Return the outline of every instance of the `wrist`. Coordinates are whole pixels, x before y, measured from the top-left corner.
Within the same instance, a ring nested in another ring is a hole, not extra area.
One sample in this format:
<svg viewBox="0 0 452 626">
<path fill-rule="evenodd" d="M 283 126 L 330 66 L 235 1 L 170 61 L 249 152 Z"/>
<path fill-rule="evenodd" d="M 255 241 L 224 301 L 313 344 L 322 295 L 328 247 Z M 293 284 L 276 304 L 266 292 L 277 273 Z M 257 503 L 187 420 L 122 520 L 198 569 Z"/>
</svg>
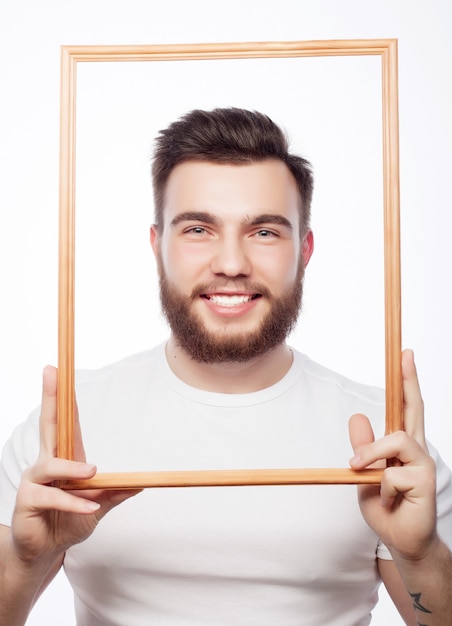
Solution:
<svg viewBox="0 0 452 626">
<path fill-rule="evenodd" d="M 61 566 L 62 558 L 59 563 L 57 554 L 47 555 L 43 558 L 29 559 L 22 559 L 15 547 L 11 531 L 3 533 L 0 540 L 0 624 L 7 624 L 11 626 L 23 626 L 34 603 L 42 591 Z"/>
<path fill-rule="evenodd" d="M 392 546 L 387 546 L 396 564 L 400 563 L 400 565 L 406 568 L 413 566 L 417 568 L 423 564 L 427 565 L 436 559 L 438 555 L 445 547 L 435 531 L 430 537 L 422 542 L 415 550 L 405 551 L 401 551 Z"/>
<path fill-rule="evenodd" d="M 405 584 L 406 588 L 410 591 L 416 590 L 421 582 L 424 589 L 434 588 L 442 582 L 444 571 L 448 571 L 452 572 L 452 555 L 446 544 L 435 534 L 428 546 L 417 554 L 407 557 L 396 552 L 392 553 L 395 564 Z"/>
<path fill-rule="evenodd" d="M 18 550 L 12 533 L 11 532 L 5 538 L 5 544 L 4 548 L 6 552 L 8 567 L 18 575 L 22 577 L 31 578 L 38 578 L 45 577 L 49 571 L 53 569 L 57 563 L 62 563 L 65 551 L 61 550 L 56 550 L 41 554 L 37 554 L 33 552 L 27 554 L 22 550 Z"/>
</svg>

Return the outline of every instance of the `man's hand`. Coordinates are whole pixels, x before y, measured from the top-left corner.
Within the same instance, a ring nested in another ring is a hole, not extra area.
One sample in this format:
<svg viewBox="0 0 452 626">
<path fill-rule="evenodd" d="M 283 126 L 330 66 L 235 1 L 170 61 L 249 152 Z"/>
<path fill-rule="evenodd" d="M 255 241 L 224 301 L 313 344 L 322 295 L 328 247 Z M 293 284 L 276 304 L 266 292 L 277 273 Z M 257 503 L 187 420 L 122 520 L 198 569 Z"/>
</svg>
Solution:
<svg viewBox="0 0 452 626">
<path fill-rule="evenodd" d="M 42 560 L 49 562 L 62 557 L 67 548 L 86 539 L 93 531 L 101 518 L 116 505 L 139 492 L 135 491 L 89 491 L 72 493 L 53 486 L 56 480 L 85 479 L 93 477 L 96 472 L 95 466 L 86 463 L 77 414 L 77 421 L 75 433 L 75 447 L 77 460 L 73 461 L 56 458 L 57 426 L 57 373 L 54 368 L 48 367 L 44 369 L 42 401 L 40 423 L 40 453 L 36 463 L 24 472 L 18 492 L 12 523 L 12 541 L 17 556 L 24 562 L 34 562 Z"/>
<path fill-rule="evenodd" d="M 77 460 L 71 461 L 56 458 L 57 423 L 57 371 L 49 366 L 44 371 L 41 415 L 40 420 L 40 452 L 36 463 L 25 471 L 18 490 L 11 528 L 0 525 L 0 622 L 9 626 L 24 626 L 31 608 L 39 595 L 61 567 L 67 548 L 86 539 L 93 531 L 102 517 L 115 506 L 138 491 L 91 491 L 70 493 L 55 487 L 55 480 L 86 479 L 95 476 L 96 467 L 86 463 L 78 419 L 75 432 L 75 452 Z"/>
<path fill-rule="evenodd" d="M 350 438 L 355 455 L 350 462 L 353 469 L 360 470 L 396 457 L 402 465 L 385 469 L 380 487 L 367 485 L 359 487 L 359 500 L 362 513 L 366 521 L 391 551 L 395 553 L 403 559 L 421 559 L 427 555 L 437 540 L 436 533 L 436 469 L 433 459 L 429 456 L 425 440 L 424 429 L 423 403 L 419 387 L 412 351 L 405 351 L 402 355 L 402 369 L 404 404 L 404 432 L 395 432 L 375 442 L 371 426 L 367 418 L 362 415 L 354 415 L 350 421 Z"/>
<path fill-rule="evenodd" d="M 431 626 L 444 626 L 452 623 L 452 602 L 450 592 L 452 581 L 452 556 L 447 546 L 439 538 L 436 531 L 436 467 L 427 450 L 424 431 L 423 403 L 420 391 L 412 351 L 405 351 L 402 355 L 402 368 L 404 407 L 404 431 L 390 434 L 375 442 L 370 422 L 362 415 L 354 415 L 350 421 L 350 437 L 355 454 L 350 462 L 353 469 L 359 470 L 374 464 L 380 465 L 389 459 L 397 459 L 402 465 L 388 467 L 384 470 L 381 487 L 365 485 L 358 488 L 361 511 L 368 524 L 386 545 L 393 556 L 394 563 L 380 559 L 379 566 L 380 574 L 399 611 L 407 624 L 427 624 Z"/>
</svg>

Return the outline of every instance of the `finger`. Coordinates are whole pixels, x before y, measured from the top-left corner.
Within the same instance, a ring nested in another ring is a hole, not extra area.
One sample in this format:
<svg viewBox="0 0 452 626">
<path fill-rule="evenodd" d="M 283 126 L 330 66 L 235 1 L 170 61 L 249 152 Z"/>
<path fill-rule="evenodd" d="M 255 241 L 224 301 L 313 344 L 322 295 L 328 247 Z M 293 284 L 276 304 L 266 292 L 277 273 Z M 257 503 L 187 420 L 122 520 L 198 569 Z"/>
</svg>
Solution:
<svg viewBox="0 0 452 626">
<path fill-rule="evenodd" d="M 350 465 L 354 470 L 364 469 L 367 465 L 366 459 L 363 460 L 362 453 L 366 448 L 374 442 L 374 434 L 369 420 L 365 415 L 359 414 L 354 414 L 349 421 L 349 435 L 351 444 L 354 452 L 354 456 L 350 461 Z M 372 485 L 362 485 L 358 487 L 358 493 L 360 501 L 377 496 L 379 492 L 379 487 Z"/>
<path fill-rule="evenodd" d="M 429 456 L 425 449 L 412 437 L 402 431 L 398 431 L 382 438 L 369 445 L 361 447 L 358 454 L 350 461 L 352 466 L 357 469 L 367 467 L 378 461 L 393 459 L 397 459 L 405 465 L 423 465 L 428 463 Z"/>
<path fill-rule="evenodd" d="M 51 458 L 27 469 L 24 473 L 18 497 L 16 509 L 19 513 L 22 506 L 29 511 L 41 512 L 45 510 L 53 510 L 63 512 L 87 514 L 96 512 L 96 520 L 100 519 L 109 511 L 127 499 L 141 492 L 142 489 L 109 491 L 105 490 L 71 491 L 52 486 L 53 482 L 57 480 L 86 479 L 92 478 L 96 472 L 96 466 L 84 463 L 55 458 Z"/>
<path fill-rule="evenodd" d="M 413 437 L 427 450 L 425 438 L 424 425 L 424 406 L 417 375 L 413 352 L 410 350 L 405 350 L 402 354 L 402 370 L 403 392 L 404 416 L 404 430 Z"/>
<path fill-rule="evenodd" d="M 101 505 L 95 501 L 69 492 L 56 487 L 29 482 L 18 492 L 15 512 L 19 514 L 24 511 L 28 514 L 39 514 L 43 511 L 55 511 L 72 513 L 77 514 L 91 514 L 99 510 Z"/>
<path fill-rule="evenodd" d="M 349 421 L 349 433 L 350 439 L 354 452 L 354 456 L 350 460 L 350 464 L 353 469 L 362 469 L 371 465 L 380 459 L 374 454 L 374 459 L 368 448 L 374 446 L 375 439 L 372 427 L 368 418 L 361 414 L 354 414 Z M 378 462 L 375 467 L 382 466 Z"/>
<path fill-rule="evenodd" d="M 417 467 L 413 466 L 393 467 L 386 469 L 383 475 L 381 486 L 381 505 L 387 507 L 392 507 L 399 496 L 402 495 L 406 498 L 414 501 L 422 497 L 434 502 L 436 497 L 436 473 L 433 461 L 427 466 Z"/>
<path fill-rule="evenodd" d="M 51 366 L 45 366 L 43 373 L 42 396 L 41 406 L 40 425 L 40 454 L 44 456 L 55 456 L 57 443 L 57 369 Z"/>
<path fill-rule="evenodd" d="M 369 420 L 365 415 L 359 414 L 354 414 L 349 421 L 349 435 L 352 447 L 355 452 L 359 451 L 361 447 L 374 441 L 374 434 Z"/>
<path fill-rule="evenodd" d="M 24 477 L 27 481 L 39 484 L 47 485 L 56 481 L 77 480 L 82 480 L 92 478 L 96 472 L 96 466 L 91 464 L 52 457 L 49 457 L 31 466 L 24 471 Z"/>
<path fill-rule="evenodd" d="M 86 498 L 73 496 L 69 498 L 64 495 L 66 492 L 52 485 L 56 480 L 87 479 L 94 477 L 97 467 L 88 464 L 51 457 L 28 468 L 24 472 L 16 508 L 20 509 L 21 503 L 24 502 L 24 508 L 40 511 L 52 509 L 77 513 L 91 513 L 99 508 L 98 504 Z"/>
<path fill-rule="evenodd" d="M 28 510 L 33 510 L 37 513 L 44 511 L 55 511 L 87 515 L 96 513 L 97 522 L 119 504 L 141 492 L 141 490 L 102 491 L 76 492 L 66 491 L 59 488 L 40 485 L 30 483 L 26 497 Z M 19 499 L 16 509 L 19 513 L 21 504 Z M 29 502 L 34 502 L 31 508 Z"/>
<path fill-rule="evenodd" d="M 79 502 L 75 502 L 69 498 L 65 498 L 57 501 L 60 506 L 62 505 L 76 507 L 77 511 L 72 512 L 80 512 L 89 513 L 96 512 L 96 518 L 98 522 L 111 510 L 126 500 L 142 492 L 142 489 L 136 489 L 134 490 L 129 489 L 125 490 L 103 490 L 75 491 L 65 491 Z M 54 497 L 58 498 L 57 493 Z M 97 506 L 92 506 L 94 504 Z"/>
</svg>

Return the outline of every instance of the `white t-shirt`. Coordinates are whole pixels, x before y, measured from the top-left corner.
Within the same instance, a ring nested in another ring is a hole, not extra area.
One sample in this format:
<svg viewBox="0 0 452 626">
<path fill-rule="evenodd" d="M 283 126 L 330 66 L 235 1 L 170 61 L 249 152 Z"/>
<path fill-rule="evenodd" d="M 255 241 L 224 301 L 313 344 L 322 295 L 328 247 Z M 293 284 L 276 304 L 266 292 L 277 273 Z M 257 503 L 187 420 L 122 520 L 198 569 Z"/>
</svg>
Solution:
<svg viewBox="0 0 452 626">
<path fill-rule="evenodd" d="M 65 571 L 74 589 L 78 626 L 368 626 L 380 583 L 375 558 L 391 558 L 361 517 L 354 486 L 286 486 L 169 488 L 149 489 L 109 512 L 89 539 L 66 552 Z M 88 460 L 97 464 L 100 471 L 117 471 L 291 467 L 347 467 L 351 452 L 346 425 L 351 414 L 359 411 L 369 416 L 379 437 L 384 431 L 384 394 L 378 389 L 357 384 L 320 366 L 296 351 L 292 368 L 282 380 L 268 388 L 248 394 L 220 394 L 193 388 L 179 380 L 167 365 L 163 345 L 93 372 L 85 373 L 78 378 L 77 393 L 82 429 Z M 15 432 L 5 448 L 0 473 L 0 523 L 9 524 L 21 471 L 37 457 L 37 412 Z M 449 470 L 437 459 L 440 525 L 446 540 L 452 543 L 452 489 Z"/>
</svg>

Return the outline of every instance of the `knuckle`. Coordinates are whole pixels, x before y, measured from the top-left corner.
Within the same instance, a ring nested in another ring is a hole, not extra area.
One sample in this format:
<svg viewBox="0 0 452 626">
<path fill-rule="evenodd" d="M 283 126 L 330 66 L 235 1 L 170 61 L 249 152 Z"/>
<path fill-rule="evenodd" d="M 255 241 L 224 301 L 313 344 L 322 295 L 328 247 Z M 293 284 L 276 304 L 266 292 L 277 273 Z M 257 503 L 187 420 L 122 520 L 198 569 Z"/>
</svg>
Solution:
<svg viewBox="0 0 452 626">
<path fill-rule="evenodd" d="M 394 444 L 396 448 L 401 449 L 405 447 L 409 439 L 409 435 L 404 431 L 400 430 L 391 434 L 392 439 Z"/>
</svg>

